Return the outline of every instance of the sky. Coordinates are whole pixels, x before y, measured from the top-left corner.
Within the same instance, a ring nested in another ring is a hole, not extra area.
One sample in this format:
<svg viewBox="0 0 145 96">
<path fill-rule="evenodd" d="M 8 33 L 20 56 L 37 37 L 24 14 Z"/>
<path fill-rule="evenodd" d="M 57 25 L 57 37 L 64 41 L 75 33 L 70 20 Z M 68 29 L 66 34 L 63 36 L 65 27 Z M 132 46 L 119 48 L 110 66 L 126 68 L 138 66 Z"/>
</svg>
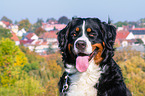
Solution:
<svg viewBox="0 0 145 96">
<path fill-rule="evenodd" d="M 31 23 L 35 23 L 36 22 L 38 18 L 42 18 L 45 22 L 47 18 L 52 18 L 52 17 L 58 20 L 61 16 L 65 16 L 69 18 L 70 20 L 73 16 L 84 17 L 82 18 L 89 17 L 94 17 L 98 18 L 102 21 L 106 21 L 107 23 L 108 15 L 113 21 L 113 23 L 120 21 L 136 21 L 142 18 L 145 18 L 145 0 L 0 0 L 0 19 L 4 16 L 8 17 L 10 19 L 14 22 L 16 21 L 20 21 L 27 18 L 29 19 Z"/>
</svg>

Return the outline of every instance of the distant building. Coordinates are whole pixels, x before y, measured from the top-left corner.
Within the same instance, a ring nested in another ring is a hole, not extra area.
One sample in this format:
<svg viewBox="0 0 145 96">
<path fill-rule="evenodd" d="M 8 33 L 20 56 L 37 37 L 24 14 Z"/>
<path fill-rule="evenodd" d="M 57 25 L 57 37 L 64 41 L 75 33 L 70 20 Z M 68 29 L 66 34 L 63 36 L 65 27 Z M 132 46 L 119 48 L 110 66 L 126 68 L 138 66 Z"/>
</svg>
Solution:
<svg viewBox="0 0 145 96">
<path fill-rule="evenodd" d="M 35 52 L 40 54 L 41 55 L 46 55 L 49 48 L 52 47 L 50 48 L 54 50 L 52 51 L 57 51 L 58 49 L 57 41 L 57 37 L 56 32 L 58 31 L 49 31 L 51 32 L 46 32 L 44 33 L 40 36 L 39 37 L 34 34 L 36 33 L 30 33 L 26 35 L 23 39 L 24 40 L 20 40 L 21 44 L 22 44 L 27 47 L 32 51 L 36 51 Z"/>
<path fill-rule="evenodd" d="M 137 40 L 138 38 L 142 40 L 144 43 L 145 45 L 145 28 L 135 28 L 131 30 L 129 30 L 130 33 L 131 31 Z"/>
<path fill-rule="evenodd" d="M 0 26 L 3 26 L 1 27 L 6 28 L 7 27 L 6 24 L 4 24 L 1 20 L 0 22 Z"/>
<path fill-rule="evenodd" d="M 26 32 L 24 28 L 23 28 L 17 32 L 17 36 L 21 37 L 25 35 L 23 34 L 26 34 Z"/>
<path fill-rule="evenodd" d="M 7 26 L 5 27 L 9 27 L 10 25 L 10 23 L 5 21 L 1 21 Z"/>
<path fill-rule="evenodd" d="M 57 37 L 56 32 L 52 31 L 51 32 L 47 32 L 43 33 L 40 37 L 39 35 L 39 40 L 44 40 L 50 42 L 48 43 L 52 43 L 57 42 Z"/>
<path fill-rule="evenodd" d="M 127 31 L 131 30 L 135 28 L 135 26 L 124 26 L 124 25 L 122 27 L 118 27 L 117 30 L 118 31 Z"/>
<path fill-rule="evenodd" d="M 12 35 L 11 39 L 14 41 L 16 45 L 20 45 L 20 43 L 19 39 L 14 32 L 11 33 Z"/>
<path fill-rule="evenodd" d="M 42 28 L 47 31 L 54 30 L 54 29 L 57 30 L 61 30 L 67 26 L 64 24 L 54 24 L 42 23 Z"/>
<path fill-rule="evenodd" d="M 10 30 L 13 31 L 16 35 L 18 32 L 18 25 L 13 25 L 12 23 L 9 27 Z"/>
<path fill-rule="evenodd" d="M 123 47 L 131 45 L 135 45 L 134 44 L 136 41 L 134 35 L 133 36 L 132 32 L 121 30 L 122 31 L 117 31 L 116 40 L 115 39 L 115 44 L 118 44 L 119 46 L 123 46 Z"/>
<path fill-rule="evenodd" d="M 34 33 L 28 33 L 24 38 L 24 40 L 38 40 L 38 36 Z"/>
</svg>

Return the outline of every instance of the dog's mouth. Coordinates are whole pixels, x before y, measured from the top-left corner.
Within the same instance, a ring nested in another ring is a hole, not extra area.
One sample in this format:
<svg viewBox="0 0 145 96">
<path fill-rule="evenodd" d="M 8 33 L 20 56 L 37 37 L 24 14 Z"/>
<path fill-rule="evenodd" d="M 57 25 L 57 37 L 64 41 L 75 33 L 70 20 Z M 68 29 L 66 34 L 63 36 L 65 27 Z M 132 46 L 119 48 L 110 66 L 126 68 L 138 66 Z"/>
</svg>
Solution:
<svg viewBox="0 0 145 96">
<path fill-rule="evenodd" d="M 79 53 L 76 59 L 76 67 L 79 72 L 85 72 L 89 66 L 89 61 L 98 53 L 98 49 L 99 49 L 97 46 L 96 48 L 91 54 Z"/>
</svg>

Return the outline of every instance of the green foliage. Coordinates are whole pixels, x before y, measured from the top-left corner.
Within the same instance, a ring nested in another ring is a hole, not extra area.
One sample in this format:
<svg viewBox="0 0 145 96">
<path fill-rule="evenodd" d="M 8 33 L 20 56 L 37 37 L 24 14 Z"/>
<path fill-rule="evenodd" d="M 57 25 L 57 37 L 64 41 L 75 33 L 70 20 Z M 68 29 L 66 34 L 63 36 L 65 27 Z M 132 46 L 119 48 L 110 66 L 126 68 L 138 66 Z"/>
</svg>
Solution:
<svg viewBox="0 0 145 96">
<path fill-rule="evenodd" d="M 45 59 L 34 52 L 32 52 L 27 48 L 23 46 L 20 46 L 21 50 L 25 53 L 27 58 L 28 58 L 28 62 L 30 62 L 26 64 L 23 68 L 23 70 L 24 70 L 29 73 L 30 71 L 35 70 L 39 70 L 40 67 L 42 63 L 46 63 Z"/>
<path fill-rule="evenodd" d="M 47 54 L 53 54 L 54 53 L 54 49 L 52 48 L 52 44 L 47 45 L 49 46 L 47 50 Z"/>
<path fill-rule="evenodd" d="M 69 20 L 66 16 L 63 16 L 59 18 L 58 23 L 63 24 L 68 24 Z"/>
<path fill-rule="evenodd" d="M 138 39 L 140 38 L 136 39 L 138 41 L 134 43 L 138 44 L 143 44 L 145 43 L 141 40 L 143 39 Z"/>
<path fill-rule="evenodd" d="M 32 26 L 32 30 L 35 31 L 37 31 L 35 30 L 42 26 L 43 21 L 44 23 L 43 19 L 39 19 L 38 17 L 36 24 L 35 22 Z"/>
<path fill-rule="evenodd" d="M 39 63 L 35 62 L 34 63 L 30 63 L 32 64 L 28 63 L 25 65 L 24 66 L 22 70 L 26 71 L 28 73 L 32 70 L 38 70 L 39 68 Z"/>
<path fill-rule="evenodd" d="M 122 27 L 122 25 L 126 25 L 124 26 L 128 25 L 127 21 L 121 22 L 123 21 L 120 21 L 114 24 L 118 27 Z"/>
<path fill-rule="evenodd" d="M 16 90 L 15 92 L 20 95 L 29 96 L 34 96 L 38 95 L 41 96 L 45 93 L 45 89 L 42 85 L 41 83 L 40 85 L 40 81 L 35 79 L 36 78 L 32 77 L 25 75 L 27 76 L 22 76 L 26 78 L 25 79 L 21 79 L 16 82 L 14 86 L 15 86 Z"/>
<path fill-rule="evenodd" d="M 132 58 L 132 56 L 140 56 L 140 52 L 136 51 L 137 50 L 132 50 L 130 46 L 128 47 L 126 47 L 122 50 L 115 51 L 115 54 L 113 58 L 114 58 L 116 62 L 120 62 L 125 61 L 128 59 Z"/>
<path fill-rule="evenodd" d="M 140 23 L 139 27 L 144 28 L 145 26 L 145 18 L 141 18 L 139 21 Z"/>
<path fill-rule="evenodd" d="M 0 28 L 0 40 L 3 38 L 8 38 L 12 37 L 12 34 L 11 34 L 9 29 Z"/>
<path fill-rule="evenodd" d="M 124 77 L 125 79 L 126 77 L 125 81 L 127 85 L 127 86 L 131 91 L 134 96 L 144 96 L 145 94 L 145 90 L 144 92 L 145 86 L 145 72 L 144 70 L 145 66 L 145 62 L 142 58 L 138 56 L 136 56 L 132 57 L 133 58 L 127 60 L 126 62 L 122 62 L 122 63 L 120 62 L 119 64 L 122 70 Z"/>
<path fill-rule="evenodd" d="M 35 33 L 39 36 L 45 32 L 46 32 L 43 28 L 39 27 L 35 30 Z"/>
<path fill-rule="evenodd" d="M 25 20 L 21 20 L 19 23 L 19 29 L 20 31 L 23 27 L 26 31 L 29 31 L 29 29 L 31 26 L 31 24 L 28 19 L 23 19 Z"/>
<path fill-rule="evenodd" d="M 57 86 L 58 88 L 58 85 L 59 79 L 51 79 L 48 83 L 46 89 L 47 89 L 45 95 L 48 96 L 59 96 L 59 92 Z"/>
<path fill-rule="evenodd" d="M 114 58 L 117 62 L 121 68 L 123 75 L 124 79 L 125 77 L 125 82 L 127 86 L 130 90 L 133 95 L 134 96 L 144 96 L 145 94 L 145 90 L 144 92 L 145 88 L 145 62 L 143 58 L 141 56 L 140 52 L 134 51 L 136 50 L 131 50 L 131 49 L 129 46 L 128 48 L 124 48 L 123 50 L 116 51 L 115 54 Z"/>
<path fill-rule="evenodd" d="M 1 45 L 0 50 L 0 74 L 1 72 L 0 83 L 1 85 L 6 86 L 14 84 L 15 80 L 17 80 L 19 77 L 18 76 L 21 71 L 21 69 L 27 62 L 27 58 L 26 58 L 24 53 L 20 50 L 18 46 L 15 45 L 15 42 L 14 42 L 7 38 L 5 39 L 3 38 L 0 42 L 0 47 Z"/>
<path fill-rule="evenodd" d="M 12 20 L 11 20 L 5 16 L 4 15 L 1 19 L 1 21 L 5 21 L 11 23 L 12 23 Z"/>
<path fill-rule="evenodd" d="M 45 21 L 47 22 L 51 21 L 49 20 L 56 21 L 56 19 L 54 18 L 49 18 Z"/>
<path fill-rule="evenodd" d="M 46 90 L 42 85 L 41 83 L 40 85 L 40 81 L 35 79 L 34 77 L 30 77 L 28 74 L 23 71 L 21 74 L 21 78 L 15 82 L 13 86 L 5 87 L 1 87 L 0 94 L 3 96 L 43 96 L 43 95 L 46 91 Z"/>
</svg>

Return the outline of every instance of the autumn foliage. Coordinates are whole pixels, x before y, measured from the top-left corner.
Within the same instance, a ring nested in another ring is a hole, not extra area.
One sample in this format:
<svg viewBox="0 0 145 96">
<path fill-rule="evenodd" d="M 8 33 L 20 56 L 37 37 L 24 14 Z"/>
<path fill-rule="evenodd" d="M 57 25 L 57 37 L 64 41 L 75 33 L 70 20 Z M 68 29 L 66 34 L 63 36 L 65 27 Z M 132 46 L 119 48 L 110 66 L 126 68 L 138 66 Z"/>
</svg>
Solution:
<svg viewBox="0 0 145 96">
<path fill-rule="evenodd" d="M 145 88 L 145 61 L 142 56 L 143 56 L 143 53 L 138 52 L 134 50 L 131 50 L 130 47 L 126 47 L 128 48 L 125 48 L 122 50 L 114 52 L 116 53 L 114 57 L 114 58 L 118 63 L 121 68 L 124 78 L 125 82 L 127 86 L 130 90 L 133 96 L 145 96 L 145 90 L 144 92 Z"/>
<path fill-rule="evenodd" d="M 63 64 L 61 59 L 61 55 L 57 52 L 53 54 L 50 54 L 46 56 L 41 56 L 31 51 L 27 48 L 23 46 L 16 46 L 14 42 L 9 39 L 4 39 L 4 38 L 0 40 L 0 88 L 0 92 L 1 96 L 59 96 L 58 87 L 58 82 L 63 71 L 64 71 Z M 123 50 L 117 50 L 116 49 L 114 58 L 121 68 L 124 78 L 125 82 L 127 86 L 130 90 L 133 96 L 145 96 L 145 61 L 143 58 L 144 54 L 141 53 L 134 50 L 131 50 L 129 46 L 128 48 L 124 48 Z"/>
</svg>

